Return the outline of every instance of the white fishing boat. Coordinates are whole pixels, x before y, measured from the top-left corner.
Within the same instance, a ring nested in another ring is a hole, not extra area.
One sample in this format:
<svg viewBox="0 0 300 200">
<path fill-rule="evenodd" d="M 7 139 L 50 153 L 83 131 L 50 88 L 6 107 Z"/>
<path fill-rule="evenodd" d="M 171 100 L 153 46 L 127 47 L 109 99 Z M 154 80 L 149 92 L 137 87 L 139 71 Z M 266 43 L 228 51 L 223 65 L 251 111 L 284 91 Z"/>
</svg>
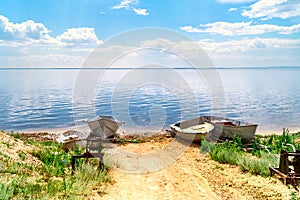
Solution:
<svg viewBox="0 0 300 200">
<path fill-rule="evenodd" d="M 200 142 L 203 136 L 204 136 L 208 133 L 214 129 L 214 126 L 211 124 L 203 120 L 202 117 L 183 121 L 170 125 L 171 131 L 175 133 L 177 137 L 187 141 Z"/>
</svg>

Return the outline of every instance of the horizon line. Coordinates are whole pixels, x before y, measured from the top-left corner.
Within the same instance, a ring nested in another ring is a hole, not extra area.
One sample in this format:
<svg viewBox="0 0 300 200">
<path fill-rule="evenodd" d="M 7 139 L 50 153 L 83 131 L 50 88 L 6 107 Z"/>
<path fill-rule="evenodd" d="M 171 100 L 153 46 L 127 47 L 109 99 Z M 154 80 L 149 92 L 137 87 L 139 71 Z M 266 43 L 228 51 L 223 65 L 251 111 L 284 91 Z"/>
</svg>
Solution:
<svg viewBox="0 0 300 200">
<path fill-rule="evenodd" d="M 0 70 L 105 70 L 103 69 L 112 70 L 119 70 L 138 69 L 167 69 L 169 68 L 157 67 L 149 67 L 145 68 L 141 67 L 142 68 L 126 67 L 117 67 L 109 68 L 101 67 L 95 68 L 91 67 L 87 68 L 75 67 L 5 67 L 1 68 L 0 66 Z M 200 67 L 196 68 L 190 67 L 173 67 L 169 69 L 273 69 L 300 68 L 300 66 L 270 66 L 242 67 L 237 67 L 231 66 L 233 67 Z"/>
</svg>

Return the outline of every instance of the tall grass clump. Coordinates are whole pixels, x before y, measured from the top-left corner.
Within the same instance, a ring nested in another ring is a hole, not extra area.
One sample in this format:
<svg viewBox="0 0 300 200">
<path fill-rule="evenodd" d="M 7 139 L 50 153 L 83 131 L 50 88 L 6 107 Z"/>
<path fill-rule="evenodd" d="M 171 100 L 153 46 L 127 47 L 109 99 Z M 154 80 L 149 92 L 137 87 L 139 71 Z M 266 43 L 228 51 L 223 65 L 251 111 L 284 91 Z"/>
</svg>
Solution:
<svg viewBox="0 0 300 200">
<path fill-rule="evenodd" d="M 263 152 L 261 153 L 261 157 L 249 157 L 249 155 L 244 154 L 238 158 L 236 165 L 238 165 L 242 171 L 246 172 L 247 171 L 255 175 L 260 175 L 263 177 L 267 177 L 270 175 L 269 168 L 270 167 L 277 167 L 278 165 L 279 160 L 279 156 L 274 154 L 270 154 Z"/>
<path fill-rule="evenodd" d="M 104 189 L 101 183 L 107 183 L 111 180 L 109 176 L 107 176 L 108 168 L 106 165 L 102 170 L 97 170 L 97 165 L 95 165 L 91 163 L 83 163 L 82 165 L 77 168 L 75 173 L 74 176 L 74 180 L 77 180 L 73 182 L 73 194 L 75 195 L 79 193 L 83 196 L 86 196 L 90 191 L 86 189 L 91 187 L 93 191 L 98 191 L 98 193 L 104 193 Z"/>
<path fill-rule="evenodd" d="M 222 163 L 230 164 L 239 166 L 242 171 L 246 172 L 246 171 L 256 175 L 260 175 L 264 177 L 269 176 L 269 167 L 273 165 L 273 167 L 278 165 L 279 159 L 278 155 L 269 154 L 260 150 L 259 157 L 252 156 L 252 155 L 243 151 L 242 147 L 242 143 L 240 138 L 234 137 L 233 142 L 227 141 L 220 143 L 214 144 L 210 143 L 203 139 L 201 145 L 201 152 L 208 152 L 212 160 Z"/>
<path fill-rule="evenodd" d="M 242 153 L 240 150 L 240 147 L 227 141 L 220 145 L 215 145 L 215 147 L 209 153 L 212 159 L 221 163 L 236 164 L 239 157 Z"/>
<path fill-rule="evenodd" d="M 278 154 L 283 150 L 290 152 L 294 151 L 295 150 L 291 147 L 293 146 L 298 150 L 300 150 L 300 143 L 297 143 L 295 142 L 297 138 L 300 138 L 300 133 L 292 134 L 289 133 L 289 130 L 284 128 L 282 134 L 283 135 L 274 135 L 276 134 L 265 136 L 256 136 L 255 139 L 253 143 L 253 150 L 255 153 L 259 149 L 259 145 L 263 145 L 268 147 L 268 148 L 272 154 Z"/>
<path fill-rule="evenodd" d="M 212 159 L 221 163 L 235 164 L 237 163 L 237 159 L 242 152 L 241 149 L 241 145 L 242 143 L 240 138 L 236 137 L 234 137 L 233 142 L 226 141 L 223 143 L 215 144 L 208 142 L 203 138 L 201 144 L 201 152 L 208 152 L 210 156 Z"/>
</svg>

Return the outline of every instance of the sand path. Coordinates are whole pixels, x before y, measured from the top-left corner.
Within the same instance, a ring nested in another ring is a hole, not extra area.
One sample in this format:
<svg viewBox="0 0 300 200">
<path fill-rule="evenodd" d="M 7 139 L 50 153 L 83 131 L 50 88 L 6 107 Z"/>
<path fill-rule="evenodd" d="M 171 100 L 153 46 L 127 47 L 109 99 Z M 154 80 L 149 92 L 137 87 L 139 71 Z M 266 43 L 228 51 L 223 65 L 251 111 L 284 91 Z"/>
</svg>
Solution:
<svg viewBox="0 0 300 200">
<path fill-rule="evenodd" d="M 113 184 L 106 186 L 106 195 L 95 197 L 95 199 L 116 200 L 125 200 L 137 199 L 148 200 L 152 199 L 167 200 L 171 199 L 178 200 L 188 200 L 201 199 L 212 200 L 216 199 L 233 200 L 241 200 L 245 199 L 250 200 L 281 200 L 290 199 L 291 189 L 282 184 L 282 182 L 276 178 L 265 178 L 258 176 L 254 176 L 249 173 L 242 173 L 238 166 L 218 163 L 209 159 L 207 155 L 201 154 L 199 145 L 193 145 L 189 146 L 185 146 L 184 151 L 178 159 L 174 159 L 170 164 L 155 172 L 141 173 L 129 173 L 122 170 L 122 165 L 132 161 L 131 166 L 135 166 L 135 159 L 130 159 L 125 162 L 117 163 L 118 168 L 112 170 L 111 175 L 113 180 Z M 145 155 L 146 152 L 157 151 L 169 147 L 171 139 L 167 139 L 160 141 L 135 144 L 128 144 L 123 146 L 119 146 L 118 148 Z M 160 157 L 159 162 L 165 158 L 165 154 L 160 153 L 155 156 Z M 116 157 L 116 154 L 107 154 Z"/>
<path fill-rule="evenodd" d="M 186 152 L 178 159 L 166 167 L 158 171 L 152 172 L 135 174 L 116 169 L 112 171 L 112 176 L 115 182 L 115 183 L 108 187 L 107 192 L 109 192 L 100 199 L 112 199 L 124 200 L 133 199 L 161 199 L 159 200 L 168 199 L 207 199 L 211 200 L 216 199 L 220 199 L 211 189 L 207 181 L 200 173 L 196 163 L 199 156 L 199 148 L 187 147 Z M 155 149 L 163 147 L 165 143 L 159 142 L 161 143 L 143 144 L 129 144 L 121 148 L 136 152 L 142 151 L 142 153 L 155 147 Z"/>
</svg>

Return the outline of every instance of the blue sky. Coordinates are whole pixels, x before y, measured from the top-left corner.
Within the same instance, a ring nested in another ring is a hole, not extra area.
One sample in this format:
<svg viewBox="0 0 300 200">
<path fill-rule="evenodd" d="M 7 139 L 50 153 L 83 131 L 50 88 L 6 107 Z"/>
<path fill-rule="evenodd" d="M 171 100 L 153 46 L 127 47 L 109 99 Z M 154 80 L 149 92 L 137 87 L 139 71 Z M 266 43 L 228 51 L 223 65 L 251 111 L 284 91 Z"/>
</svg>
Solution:
<svg viewBox="0 0 300 200">
<path fill-rule="evenodd" d="M 0 67 L 80 67 L 91 51 L 104 41 L 119 33 L 137 28 L 154 27 L 167 28 L 184 34 L 199 44 L 212 59 L 217 66 L 299 66 L 300 58 L 299 54 L 300 46 L 300 0 L 190 0 L 186 1 L 178 0 L 65 0 L 56 1 L 52 0 L 35 1 L 31 0 L 11 0 L 9 1 L 0 1 Z"/>
</svg>

